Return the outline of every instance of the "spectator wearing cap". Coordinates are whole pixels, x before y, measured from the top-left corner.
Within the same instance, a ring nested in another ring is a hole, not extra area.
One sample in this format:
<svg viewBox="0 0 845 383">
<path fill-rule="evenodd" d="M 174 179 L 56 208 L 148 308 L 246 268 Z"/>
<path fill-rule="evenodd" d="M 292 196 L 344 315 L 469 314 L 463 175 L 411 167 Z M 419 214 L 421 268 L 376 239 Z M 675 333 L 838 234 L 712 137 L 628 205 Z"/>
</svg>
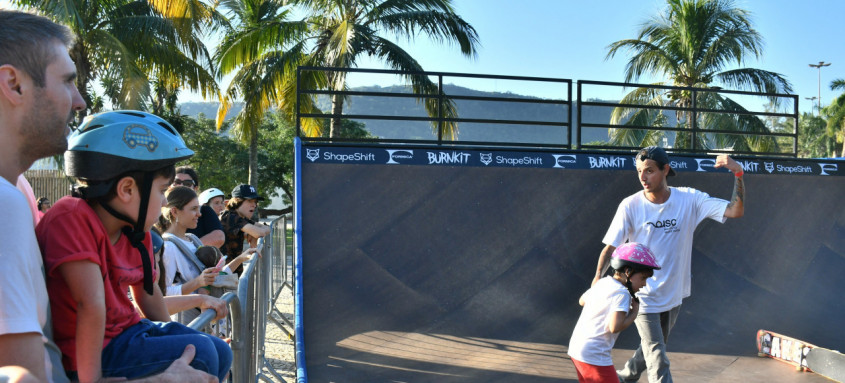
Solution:
<svg viewBox="0 0 845 383">
<path fill-rule="evenodd" d="M 228 202 L 225 210 L 220 217 L 226 239 L 225 243 L 221 248 L 223 254 L 233 259 L 242 253 L 245 236 L 251 247 L 256 247 L 257 239 L 270 234 L 269 226 L 253 221 L 252 218 L 257 208 L 257 202 L 265 199 L 258 194 L 254 186 L 242 184 L 233 188 L 232 197 Z M 242 265 L 235 270 L 239 275 L 242 271 Z"/>
<path fill-rule="evenodd" d="M 211 188 L 203 191 L 199 196 L 199 203 L 204 206 L 208 206 L 213 209 L 217 218 L 225 209 L 225 204 L 224 200 L 225 196 L 223 192 L 219 189 L 215 188 Z"/>
<path fill-rule="evenodd" d="M 219 247 L 223 245 L 225 241 L 225 236 L 219 219 L 217 214 L 211 207 L 203 205 L 200 209 L 201 215 L 197 227 L 192 229 L 188 229 L 188 232 L 198 237 L 204 245 Z M 176 175 L 171 187 L 181 186 L 185 186 L 190 188 L 197 192 L 199 188 L 199 180 L 197 172 L 191 166 L 181 166 L 176 168 Z"/>
</svg>

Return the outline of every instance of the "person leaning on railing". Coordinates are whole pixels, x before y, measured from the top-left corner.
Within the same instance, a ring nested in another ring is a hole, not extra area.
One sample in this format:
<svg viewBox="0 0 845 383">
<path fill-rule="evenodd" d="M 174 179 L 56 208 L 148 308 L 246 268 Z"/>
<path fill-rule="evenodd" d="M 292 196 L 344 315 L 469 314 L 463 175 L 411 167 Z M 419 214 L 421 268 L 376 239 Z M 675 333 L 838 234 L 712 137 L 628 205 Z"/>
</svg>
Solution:
<svg viewBox="0 0 845 383">
<path fill-rule="evenodd" d="M 257 247 L 257 239 L 270 234 L 270 227 L 261 223 L 257 223 L 251 219 L 257 208 L 257 202 L 265 199 L 259 196 L 254 186 L 242 184 L 234 188 L 231 199 L 227 202 L 227 209 L 221 214 L 220 218 L 226 238 L 225 244 L 221 247 L 221 251 L 231 259 L 233 259 L 242 253 L 245 239 L 249 242 L 251 248 Z M 239 266 L 235 271 L 239 276 L 242 272 L 243 267 Z"/>
</svg>

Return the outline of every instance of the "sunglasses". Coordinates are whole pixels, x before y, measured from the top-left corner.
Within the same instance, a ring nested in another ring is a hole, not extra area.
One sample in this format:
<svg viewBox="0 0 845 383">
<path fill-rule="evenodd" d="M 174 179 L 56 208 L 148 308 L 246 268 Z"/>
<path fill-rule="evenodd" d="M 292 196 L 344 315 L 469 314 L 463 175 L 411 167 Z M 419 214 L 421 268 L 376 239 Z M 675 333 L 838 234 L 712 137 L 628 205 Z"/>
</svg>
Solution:
<svg viewBox="0 0 845 383">
<path fill-rule="evenodd" d="M 182 185 L 187 187 L 191 187 L 195 186 L 195 182 L 192 180 L 186 180 L 174 179 L 173 183 L 171 184 L 176 185 Z"/>
</svg>

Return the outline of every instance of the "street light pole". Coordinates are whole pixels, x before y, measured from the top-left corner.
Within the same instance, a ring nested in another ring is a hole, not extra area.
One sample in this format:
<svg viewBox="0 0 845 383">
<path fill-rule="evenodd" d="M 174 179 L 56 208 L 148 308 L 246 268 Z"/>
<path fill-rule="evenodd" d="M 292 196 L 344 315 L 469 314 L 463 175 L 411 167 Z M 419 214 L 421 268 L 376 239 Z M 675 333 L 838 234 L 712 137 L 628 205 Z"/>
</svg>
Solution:
<svg viewBox="0 0 845 383">
<path fill-rule="evenodd" d="M 818 97 L 815 96 L 811 97 L 806 97 L 804 98 L 811 101 L 811 110 L 813 105 L 812 105 L 817 98 Z"/>
<path fill-rule="evenodd" d="M 820 118 L 821 107 L 821 103 L 820 88 L 821 84 L 820 77 L 820 71 L 822 67 L 830 66 L 832 64 L 830 63 L 826 63 L 822 61 L 821 61 L 817 64 L 809 64 L 810 67 L 817 68 L 818 70 L 818 110 L 819 108 L 818 114 Z"/>
</svg>

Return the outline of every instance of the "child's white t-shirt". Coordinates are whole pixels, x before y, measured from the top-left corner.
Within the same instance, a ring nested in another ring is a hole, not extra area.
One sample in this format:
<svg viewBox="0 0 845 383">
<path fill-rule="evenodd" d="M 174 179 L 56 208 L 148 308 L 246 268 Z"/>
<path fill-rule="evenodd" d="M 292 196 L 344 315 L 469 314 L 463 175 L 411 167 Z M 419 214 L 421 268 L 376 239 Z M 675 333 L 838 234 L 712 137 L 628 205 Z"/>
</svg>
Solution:
<svg viewBox="0 0 845 383">
<path fill-rule="evenodd" d="M 724 214 L 728 201 L 712 197 L 705 193 L 688 187 L 670 187 L 670 195 L 668 200 L 660 205 L 647 201 L 642 190 L 628 197 L 621 202 L 610 226 L 603 240 L 605 244 L 618 247 L 627 241 L 642 243 L 650 248 L 661 268 L 655 271 L 653 276 L 647 280 L 647 285 L 638 292 L 641 304 L 639 313 L 659 313 L 668 311 L 681 304 L 683 299 L 691 295 L 691 260 L 693 237 L 696 228 L 706 217 L 721 223 L 726 221 Z"/>
<path fill-rule="evenodd" d="M 608 276 L 601 279 L 592 287 L 583 294 L 582 298 L 585 303 L 568 345 L 568 355 L 572 358 L 582 362 L 597 366 L 612 366 L 611 350 L 619 334 L 613 334 L 608 329 L 610 314 L 618 312 L 628 312 L 631 304 L 631 296 L 626 287 L 612 277 Z"/>
</svg>

